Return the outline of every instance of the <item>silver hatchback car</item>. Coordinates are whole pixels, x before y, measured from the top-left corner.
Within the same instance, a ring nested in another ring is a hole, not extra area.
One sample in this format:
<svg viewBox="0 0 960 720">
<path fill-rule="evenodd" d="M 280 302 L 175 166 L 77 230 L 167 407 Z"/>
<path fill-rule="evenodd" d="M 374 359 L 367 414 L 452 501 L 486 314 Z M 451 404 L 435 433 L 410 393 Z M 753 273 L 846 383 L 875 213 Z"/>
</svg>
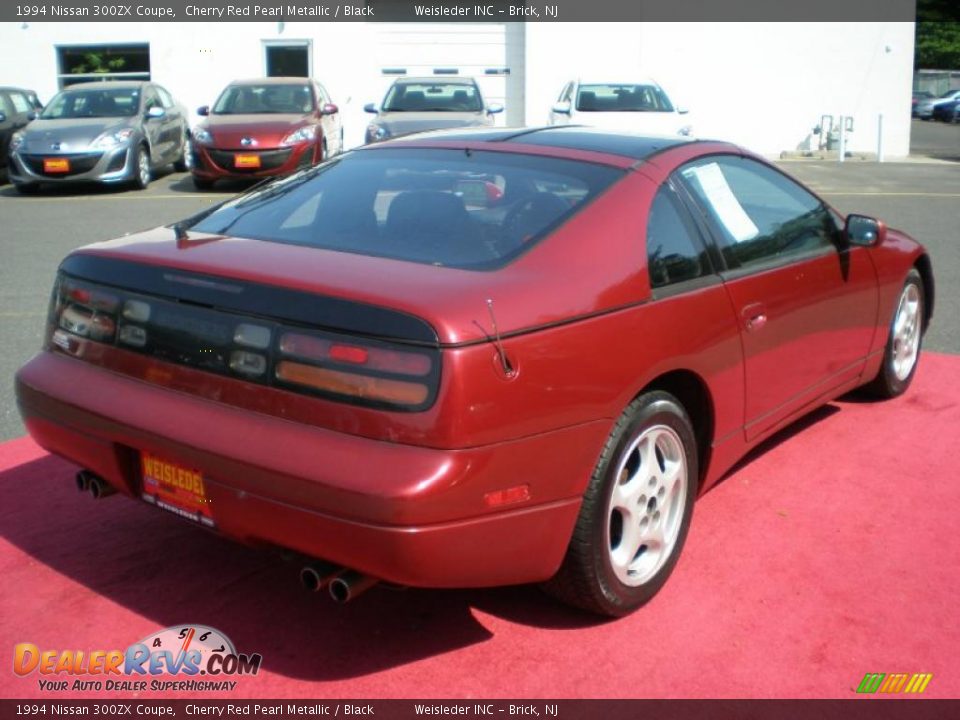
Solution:
<svg viewBox="0 0 960 720">
<path fill-rule="evenodd" d="M 11 181 L 21 193 L 35 192 L 42 184 L 82 182 L 129 183 L 141 189 L 147 187 L 156 168 L 171 164 L 179 171 L 186 170 L 189 160 L 188 144 L 189 134 L 186 110 L 162 87 L 152 82 L 94 82 L 73 85 L 57 94 L 33 121 L 13 135 L 10 142 L 8 172 Z"/>
</svg>

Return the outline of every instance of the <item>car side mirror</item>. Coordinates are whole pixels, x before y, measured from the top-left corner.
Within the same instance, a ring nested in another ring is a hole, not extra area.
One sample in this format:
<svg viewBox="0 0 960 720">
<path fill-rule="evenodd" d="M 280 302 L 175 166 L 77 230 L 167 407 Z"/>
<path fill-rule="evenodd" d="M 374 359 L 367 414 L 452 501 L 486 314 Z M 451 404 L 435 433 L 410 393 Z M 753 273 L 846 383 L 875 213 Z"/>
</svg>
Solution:
<svg viewBox="0 0 960 720">
<path fill-rule="evenodd" d="M 884 223 L 876 219 L 864 215 L 850 214 L 846 219 L 844 233 L 847 240 L 851 245 L 864 246 L 874 246 L 882 243 L 886 237 L 886 227 Z"/>
<path fill-rule="evenodd" d="M 145 116 L 149 119 L 159 119 L 164 117 L 166 113 L 164 109 L 160 107 L 154 106 L 148 109 Z"/>
<path fill-rule="evenodd" d="M 365 112 L 373 114 L 377 114 L 378 111 L 376 105 L 373 103 L 368 103 L 362 108 Z"/>
<path fill-rule="evenodd" d="M 683 114 L 687 114 L 689 113 L 689 109 L 685 107 L 681 106 L 677 106 L 676 109 L 677 113 L 683 115 Z"/>
<path fill-rule="evenodd" d="M 487 113 L 492 115 L 497 114 L 503 112 L 504 108 L 501 104 L 494 103 L 487 106 Z"/>
<path fill-rule="evenodd" d="M 197 109 L 197 114 L 204 117 L 209 116 L 210 112 L 210 107 L 205 105 Z"/>
<path fill-rule="evenodd" d="M 570 101 L 563 101 L 555 103 L 552 107 L 552 112 L 557 114 L 561 114 L 570 115 L 572 108 Z"/>
<path fill-rule="evenodd" d="M 31 110 L 27 115 L 27 117 L 28 121 L 32 121 L 38 118 L 40 113 L 36 110 Z"/>
<path fill-rule="evenodd" d="M 7 118 L 4 112 L 0 111 L 0 123 L 6 122 Z"/>
<path fill-rule="evenodd" d="M 322 106 L 320 113 L 323 116 L 334 115 L 338 113 L 339 109 L 337 105 L 333 103 L 327 103 Z"/>
</svg>

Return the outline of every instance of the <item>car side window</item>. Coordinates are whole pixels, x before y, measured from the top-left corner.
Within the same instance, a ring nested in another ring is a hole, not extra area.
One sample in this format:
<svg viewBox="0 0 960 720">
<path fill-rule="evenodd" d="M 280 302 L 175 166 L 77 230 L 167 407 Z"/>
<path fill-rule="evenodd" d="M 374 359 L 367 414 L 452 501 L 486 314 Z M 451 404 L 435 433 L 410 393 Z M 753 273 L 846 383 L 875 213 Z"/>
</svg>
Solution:
<svg viewBox="0 0 960 720">
<path fill-rule="evenodd" d="M 315 86 L 317 95 L 317 102 L 319 106 L 321 106 L 330 102 L 329 95 L 326 90 L 321 84 L 317 83 Z"/>
<path fill-rule="evenodd" d="M 0 111 L 9 116 L 13 114 L 13 107 L 11 102 L 7 94 L 0 92 Z"/>
<path fill-rule="evenodd" d="M 686 211 L 681 207 L 674 191 L 669 185 L 663 185 L 657 193 L 652 204 L 648 219 L 646 240 L 649 276 L 651 287 L 656 288 L 698 278 L 710 273 L 712 269 L 706 251 L 685 215 Z"/>
<path fill-rule="evenodd" d="M 146 88 L 144 95 L 144 109 L 148 111 L 152 108 L 157 107 L 162 107 L 160 99 L 153 88 Z"/>
<path fill-rule="evenodd" d="M 18 113 L 25 113 L 29 112 L 33 109 L 31 104 L 24 94 L 16 92 L 11 92 L 9 95 L 10 102 L 12 103 L 14 110 Z"/>
<path fill-rule="evenodd" d="M 170 94 L 163 88 L 159 86 L 155 86 L 155 89 L 158 96 L 162 105 L 165 109 L 169 109 L 174 107 L 174 103 L 172 98 Z"/>
<path fill-rule="evenodd" d="M 573 89 L 573 83 L 568 83 L 563 89 L 558 99 L 560 102 L 569 101 L 571 97 L 572 87 Z"/>
<path fill-rule="evenodd" d="M 779 172 L 751 159 L 732 156 L 717 156 L 693 162 L 681 169 L 680 175 L 705 212 L 718 234 L 724 259 L 730 268 L 749 266 L 833 247 L 839 231 L 837 224 L 829 208 L 819 199 Z"/>
</svg>

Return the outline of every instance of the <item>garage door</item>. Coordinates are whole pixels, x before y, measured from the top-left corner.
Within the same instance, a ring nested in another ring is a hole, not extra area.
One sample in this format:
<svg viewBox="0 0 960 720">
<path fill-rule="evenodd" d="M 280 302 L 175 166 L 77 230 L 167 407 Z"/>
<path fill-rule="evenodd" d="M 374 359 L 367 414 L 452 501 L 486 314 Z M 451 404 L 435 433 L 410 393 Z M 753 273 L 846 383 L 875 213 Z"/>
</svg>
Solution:
<svg viewBox="0 0 960 720">
<path fill-rule="evenodd" d="M 384 23 L 378 26 L 377 58 L 381 77 L 380 98 L 398 75 L 456 76 L 475 77 L 488 103 L 502 103 L 506 111 L 497 117 L 497 124 L 524 125 L 524 23 Z"/>
</svg>

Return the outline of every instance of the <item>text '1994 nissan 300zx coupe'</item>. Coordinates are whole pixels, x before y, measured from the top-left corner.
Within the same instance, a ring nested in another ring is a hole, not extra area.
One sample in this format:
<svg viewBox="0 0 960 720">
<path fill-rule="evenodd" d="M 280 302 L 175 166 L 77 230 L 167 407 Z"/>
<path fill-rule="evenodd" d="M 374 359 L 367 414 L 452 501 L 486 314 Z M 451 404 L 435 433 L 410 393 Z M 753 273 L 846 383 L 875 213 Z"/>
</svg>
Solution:
<svg viewBox="0 0 960 720">
<path fill-rule="evenodd" d="M 599 614 L 623 615 L 650 599 L 670 576 L 685 541 L 695 500 L 752 447 L 804 413 L 858 387 L 889 398 L 907 390 L 933 308 L 932 266 L 922 245 L 870 217 L 839 214 L 810 191 L 760 158 L 730 144 L 621 134 L 567 127 L 517 130 L 485 129 L 429 133 L 358 149 L 257 188 L 180 223 L 76 250 L 59 267 L 43 350 L 17 373 L 17 395 L 27 428 L 41 446 L 81 466 L 77 484 L 101 495 L 119 491 L 239 540 L 277 546 L 304 556 L 303 582 L 345 601 L 379 581 L 419 587 L 474 587 L 537 582 L 565 601 Z"/>
</svg>

